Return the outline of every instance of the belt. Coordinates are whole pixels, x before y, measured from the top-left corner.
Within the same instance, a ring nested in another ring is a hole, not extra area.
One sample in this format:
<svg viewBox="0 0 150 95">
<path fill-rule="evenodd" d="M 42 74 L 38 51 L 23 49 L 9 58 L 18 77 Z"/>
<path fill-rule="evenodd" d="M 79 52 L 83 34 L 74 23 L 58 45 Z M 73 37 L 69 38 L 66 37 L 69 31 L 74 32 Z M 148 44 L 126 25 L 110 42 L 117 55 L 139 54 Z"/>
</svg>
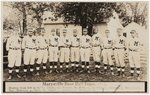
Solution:
<svg viewBox="0 0 150 95">
<path fill-rule="evenodd" d="M 124 47 L 120 48 L 119 47 L 115 47 L 115 49 L 124 49 Z"/>
<path fill-rule="evenodd" d="M 48 45 L 51 47 L 59 47 L 56 45 Z"/>
<path fill-rule="evenodd" d="M 139 52 L 138 51 L 138 50 L 129 49 L 129 51 Z"/>
<path fill-rule="evenodd" d="M 19 50 L 21 48 L 8 48 L 14 50 Z"/>
<path fill-rule="evenodd" d="M 71 46 L 74 48 L 78 48 L 80 46 Z"/>
<path fill-rule="evenodd" d="M 81 47 L 84 49 L 90 48 L 88 47 Z"/>
<path fill-rule="evenodd" d="M 69 48 L 69 46 L 61 46 L 61 48 Z"/>
<path fill-rule="evenodd" d="M 40 50 L 44 50 L 48 48 L 39 48 Z"/>
<path fill-rule="evenodd" d="M 37 48 L 32 48 L 26 47 L 26 49 L 32 49 L 30 50 L 35 49 Z"/>
<path fill-rule="evenodd" d="M 106 49 L 113 49 L 111 48 L 103 48 Z"/>
</svg>

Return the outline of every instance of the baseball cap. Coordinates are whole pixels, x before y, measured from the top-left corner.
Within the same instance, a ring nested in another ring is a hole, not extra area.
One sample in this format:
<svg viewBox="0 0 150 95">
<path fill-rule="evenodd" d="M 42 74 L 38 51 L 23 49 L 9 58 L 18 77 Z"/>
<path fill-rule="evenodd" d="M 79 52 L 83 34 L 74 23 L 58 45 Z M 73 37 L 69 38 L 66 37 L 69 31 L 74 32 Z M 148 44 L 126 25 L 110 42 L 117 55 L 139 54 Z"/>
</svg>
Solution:
<svg viewBox="0 0 150 95">
<path fill-rule="evenodd" d="M 63 29 L 63 33 L 66 33 L 68 31 L 65 29 Z"/>
<path fill-rule="evenodd" d="M 88 28 L 85 28 L 84 27 L 83 32 L 88 30 L 86 29 Z"/>
<path fill-rule="evenodd" d="M 135 30 L 131 30 L 130 34 L 131 33 L 133 33 L 137 31 Z"/>
</svg>

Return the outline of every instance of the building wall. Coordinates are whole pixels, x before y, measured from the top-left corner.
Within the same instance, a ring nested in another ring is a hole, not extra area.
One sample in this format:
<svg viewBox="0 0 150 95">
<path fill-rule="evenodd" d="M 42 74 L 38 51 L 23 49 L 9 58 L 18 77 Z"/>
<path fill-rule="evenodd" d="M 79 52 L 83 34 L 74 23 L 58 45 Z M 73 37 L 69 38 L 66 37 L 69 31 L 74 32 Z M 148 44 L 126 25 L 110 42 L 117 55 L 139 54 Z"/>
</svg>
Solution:
<svg viewBox="0 0 150 95">
<path fill-rule="evenodd" d="M 67 26 L 64 24 L 46 24 L 44 25 L 46 32 L 47 35 L 51 35 L 51 30 L 54 29 L 57 31 L 60 31 L 60 37 L 62 35 L 62 31 L 63 29 L 67 29 L 67 35 L 72 36 L 73 30 L 76 29 L 77 29 L 78 33 L 78 35 L 82 35 L 82 27 L 77 25 L 78 26 L 76 26 L 72 24 L 68 24 Z"/>
<path fill-rule="evenodd" d="M 68 26 L 67 26 L 64 24 L 56 24 L 52 23 L 54 24 L 44 24 L 44 25 L 46 32 L 47 35 L 51 35 L 51 31 L 52 29 L 56 29 L 56 30 L 60 31 L 60 35 L 62 35 L 62 31 L 65 27 L 67 29 L 68 33 L 67 33 L 70 37 L 72 35 L 73 31 L 73 29 L 77 29 L 78 31 L 78 35 L 82 35 L 82 27 L 78 25 L 75 26 L 74 24 L 68 24 Z M 99 32 L 101 35 L 102 36 L 104 36 L 105 32 L 105 31 L 107 28 L 107 24 L 106 23 L 102 23 L 100 24 L 95 24 L 94 27 L 97 27 Z"/>
</svg>

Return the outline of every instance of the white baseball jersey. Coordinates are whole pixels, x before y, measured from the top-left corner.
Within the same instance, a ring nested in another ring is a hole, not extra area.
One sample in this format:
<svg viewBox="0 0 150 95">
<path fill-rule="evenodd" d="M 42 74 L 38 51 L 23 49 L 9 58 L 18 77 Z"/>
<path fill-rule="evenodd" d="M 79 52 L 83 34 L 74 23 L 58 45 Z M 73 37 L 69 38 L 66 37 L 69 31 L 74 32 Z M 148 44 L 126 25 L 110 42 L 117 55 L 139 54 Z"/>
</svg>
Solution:
<svg viewBox="0 0 150 95">
<path fill-rule="evenodd" d="M 46 37 L 44 36 L 38 36 L 36 39 L 37 47 L 40 48 L 46 48 L 48 45 L 48 41 Z"/>
<path fill-rule="evenodd" d="M 54 36 L 50 36 L 49 39 L 49 45 L 56 46 L 58 46 L 59 41 L 59 37 L 56 35 Z"/>
<path fill-rule="evenodd" d="M 114 47 L 119 48 L 124 48 L 125 46 L 126 41 L 124 36 L 119 36 L 121 37 L 116 37 L 114 40 Z"/>
<path fill-rule="evenodd" d="M 37 47 L 36 44 L 36 37 L 34 36 L 29 37 L 31 36 L 25 36 L 23 39 L 22 47 L 24 50 L 25 47 L 32 48 L 36 48 Z"/>
<path fill-rule="evenodd" d="M 92 45 L 95 46 L 100 46 L 101 45 L 101 41 L 100 34 L 98 32 L 96 35 L 95 33 L 92 37 Z"/>
<path fill-rule="evenodd" d="M 80 46 L 83 47 L 90 47 L 91 45 L 91 37 L 88 35 L 83 35 L 82 37 L 81 35 L 80 42 Z"/>
<path fill-rule="evenodd" d="M 9 37 L 6 45 L 6 49 L 10 52 L 8 52 L 8 63 L 9 61 L 8 67 L 19 66 L 21 65 L 21 38 L 18 36 L 10 36 L 10 39 Z"/>
<path fill-rule="evenodd" d="M 21 48 L 21 43 L 22 41 L 20 37 L 18 36 L 10 36 L 12 37 L 8 38 L 6 46 L 6 49 L 9 50 L 9 48 Z"/>
<path fill-rule="evenodd" d="M 109 38 L 106 37 L 102 39 L 104 40 L 102 41 L 103 43 L 103 47 L 106 48 L 112 48 L 113 44 L 113 42 L 112 38 L 108 37 Z"/>
<path fill-rule="evenodd" d="M 140 41 L 136 36 L 135 38 L 131 38 L 129 41 L 129 49 L 134 50 L 139 50 L 140 46 Z"/>
<path fill-rule="evenodd" d="M 80 44 L 80 37 L 78 36 L 74 37 L 76 36 L 72 36 L 71 39 L 71 45 L 74 46 L 79 46 Z"/>
<path fill-rule="evenodd" d="M 66 46 L 71 45 L 71 42 L 70 37 L 66 36 L 67 37 L 62 36 L 61 38 L 60 36 L 59 42 L 59 46 Z"/>
</svg>

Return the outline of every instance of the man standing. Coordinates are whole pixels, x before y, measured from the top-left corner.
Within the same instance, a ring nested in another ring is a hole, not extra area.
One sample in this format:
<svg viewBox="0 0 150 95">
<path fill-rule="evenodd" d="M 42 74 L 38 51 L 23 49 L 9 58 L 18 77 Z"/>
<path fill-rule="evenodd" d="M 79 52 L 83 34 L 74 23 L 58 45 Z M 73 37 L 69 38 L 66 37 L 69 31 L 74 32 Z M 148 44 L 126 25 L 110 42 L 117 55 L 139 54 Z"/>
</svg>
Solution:
<svg viewBox="0 0 150 95">
<path fill-rule="evenodd" d="M 113 44 L 115 51 L 114 49 L 114 54 L 117 67 L 118 75 L 119 77 L 121 73 L 122 76 L 124 76 L 125 67 L 124 56 L 126 48 L 126 44 L 125 37 L 123 35 L 122 29 L 120 28 L 117 29 L 117 34 L 118 34 L 116 38 L 114 40 L 114 46 Z M 113 70 L 113 66 L 109 66 L 111 67 L 111 70 Z M 112 72 L 113 74 L 113 71 Z"/>
<path fill-rule="evenodd" d="M 36 72 L 37 70 L 36 74 L 39 75 L 40 65 L 41 64 L 43 64 L 43 69 L 46 75 L 47 73 L 46 69 L 47 65 L 46 62 L 47 64 L 48 54 L 48 49 L 47 51 L 48 47 L 48 41 L 45 35 L 45 29 L 43 28 L 41 28 L 39 32 L 41 31 L 40 35 L 38 36 L 36 40 L 37 46 L 37 52 L 38 56 L 37 54 L 36 68 Z"/>
<path fill-rule="evenodd" d="M 69 63 L 70 53 L 70 49 L 69 49 L 71 44 L 71 40 L 70 39 L 67 35 L 66 32 L 67 34 L 67 30 L 65 29 L 63 29 L 63 33 L 62 38 L 61 36 L 59 40 L 60 52 L 60 72 L 62 72 L 63 63 L 65 62 L 66 64 L 66 72 L 69 72 Z"/>
<path fill-rule="evenodd" d="M 90 59 L 89 61 L 90 57 L 90 55 L 91 49 L 90 51 L 91 43 L 91 37 L 87 34 L 88 32 L 86 28 L 83 29 L 83 34 L 80 40 L 80 47 L 81 47 L 80 51 L 82 64 L 81 67 L 82 67 L 82 71 L 81 72 L 85 71 L 83 70 L 86 69 L 89 74 L 90 72 L 89 67 L 89 63 Z"/>
<path fill-rule="evenodd" d="M 131 70 L 130 68 L 131 77 L 132 76 L 134 76 L 134 67 L 136 69 L 137 77 L 138 78 L 139 78 L 141 65 L 140 62 L 140 44 L 141 44 L 139 40 L 136 36 L 136 32 L 137 34 L 136 30 L 131 30 L 130 34 L 131 32 L 131 39 L 130 39 L 128 44 L 129 54 L 129 61 Z"/>
<path fill-rule="evenodd" d="M 73 31 L 73 37 L 71 39 L 71 64 L 72 68 L 71 69 L 72 71 L 76 69 L 77 73 L 78 71 L 79 67 L 78 69 L 79 66 L 80 54 L 79 48 L 80 46 L 80 38 L 77 33 L 77 31 L 75 28 Z M 74 68 L 75 67 L 77 68 Z"/>
<path fill-rule="evenodd" d="M 101 58 L 100 60 L 101 52 L 101 45 L 102 41 L 101 40 L 99 32 L 98 34 L 98 30 L 96 27 L 94 32 L 96 33 L 92 36 L 92 44 L 93 48 L 92 46 L 93 53 L 93 57 L 95 62 L 95 66 L 96 72 L 99 72 L 100 74 L 100 62 Z"/>
<path fill-rule="evenodd" d="M 18 78 L 22 78 L 21 77 L 19 74 L 19 69 L 21 65 L 21 55 L 22 57 L 21 48 L 21 42 L 22 42 L 20 37 L 18 35 L 16 31 L 11 31 L 13 35 L 11 35 L 8 39 L 6 46 L 6 50 L 8 51 L 8 69 L 9 75 L 8 79 L 12 79 L 12 74 L 14 66 L 16 70 L 16 74 Z"/>
<path fill-rule="evenodd" d="M 57 65 L 58 61 L 58 47 L 59 43 L 58 45 L 59 38 L 56 34 L 56 33 L 55 29 L 52 29 L 51 32 L 52 35 L 49 37 L 49 60 L 50 64 L 49 62 L 50 67 L 50 71 L 48 72 L 52 73 L 54 67 L 54 71 L 58 72 L 57 71 L 57 67 L 58 63 Z"/>
<path fill-rule="evenodd" d="M 102 46 L 103 50 L 102 53 L 103 57 L 104 69 L 104 73 L 106 73 L 108 66 L 109 64 L 110 66 L 112 71 L 113 64 L 111 56 L 112 56 L 113 52 L 112 47 L 113 49 L 113 41 L 111 37 L 110 36 L 110 31 L 109 30 L 105 30 L 105 36 L 102 41 L 103 41 L 102 44 L 103 42 Z"/>
<path fill-rule="evenodd" d="M 33 66 L 35 62 L 36 50 L 37 47 L 36 42 L 36 38 L 37 37 L 33 36 L 33 30 L 32 29 L 28 29 L 28 35 L 23 38 L 22 48 L 25 50 L 24 53 L 24 78 L 27 74 L 27 69 L 30 68 L 30 74 L 32 75 L 34 69 Z"/>
</svg>

